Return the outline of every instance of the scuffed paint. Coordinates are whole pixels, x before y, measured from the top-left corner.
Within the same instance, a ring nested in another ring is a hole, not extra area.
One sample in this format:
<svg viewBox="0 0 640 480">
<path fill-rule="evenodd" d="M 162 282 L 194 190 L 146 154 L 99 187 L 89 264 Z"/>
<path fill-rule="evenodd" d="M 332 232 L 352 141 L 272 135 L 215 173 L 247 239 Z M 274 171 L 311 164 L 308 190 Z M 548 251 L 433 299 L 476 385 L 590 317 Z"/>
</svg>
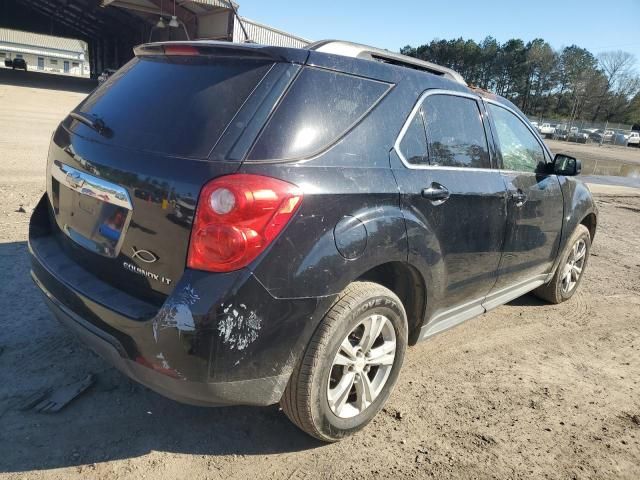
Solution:
<svg viewBox="0 0 640 480">
<path fill-rule="evenodd" d="M 192 286 L 187 283 L 182 290 L 167 301 L 163 306 L 153 321 L 153 332 L 155 341 L 158 342 L 158 331 L 167 328 L 175 328 L 181 331 L 195 331 L 195 322 L 190 307 L 198 301 L 200 297 Z"/>
<path fill-rule="evenodd" d="M 236 306 L 232 304 L 222 305 L 222 312 L 218 322 L 217 329 L 224 344 L 228 345 L 232 349 L 243 350 L 258 338 L 258 334 L 262 326 L 262 319 L 257 316 L 256 312 L 247 308 L 245 304 L 240 304 Z"/>
<path fill-rule="evenodd" d="M 156 358 L 161 361 L 162 367 L 162 368 L 166 369 L 170 369 L 171 368 L 168 362 L 165 358 L 163 353 L 162 352 L 158 354 L 157 353 Z"/>
</svg>

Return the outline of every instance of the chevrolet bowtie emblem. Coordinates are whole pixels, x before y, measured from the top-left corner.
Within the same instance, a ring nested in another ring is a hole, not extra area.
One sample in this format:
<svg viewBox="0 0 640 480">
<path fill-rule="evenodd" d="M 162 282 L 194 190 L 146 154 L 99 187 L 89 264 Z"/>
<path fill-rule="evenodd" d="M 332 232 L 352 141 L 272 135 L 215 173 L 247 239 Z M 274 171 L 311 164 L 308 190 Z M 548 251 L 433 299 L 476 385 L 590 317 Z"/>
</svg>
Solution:
<svg viewBox="0 0 640 480">
<path fill-rule="evenodd" d="M 79 173 L 75 173 L 69 172 L 66 176 L 66 180 L 67 184 L 73 188 L 80 188 L 85 183 L 83 178 L 82 177 Z"/>
</svg>

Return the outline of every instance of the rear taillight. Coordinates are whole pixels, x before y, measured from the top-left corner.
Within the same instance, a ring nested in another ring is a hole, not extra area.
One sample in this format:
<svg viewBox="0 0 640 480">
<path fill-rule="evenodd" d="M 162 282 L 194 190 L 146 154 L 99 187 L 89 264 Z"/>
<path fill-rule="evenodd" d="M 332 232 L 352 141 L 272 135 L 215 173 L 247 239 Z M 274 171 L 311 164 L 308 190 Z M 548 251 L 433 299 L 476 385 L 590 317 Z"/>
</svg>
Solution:
<svg viewBox="0 0 640 480">
<path fill-rule="evenodd" d="M 236 174 L 217 178 L 206 184 L 200 194 L 193 226 L 187 261 L 187 266 L 195 269 L 219 272 L 232 271 L 246 266 L 260 254 L 283 229 L 299 207 L 303 197 L 302 191 L 295 185 L 274 178 L 248 174 Z"/>
</svg>

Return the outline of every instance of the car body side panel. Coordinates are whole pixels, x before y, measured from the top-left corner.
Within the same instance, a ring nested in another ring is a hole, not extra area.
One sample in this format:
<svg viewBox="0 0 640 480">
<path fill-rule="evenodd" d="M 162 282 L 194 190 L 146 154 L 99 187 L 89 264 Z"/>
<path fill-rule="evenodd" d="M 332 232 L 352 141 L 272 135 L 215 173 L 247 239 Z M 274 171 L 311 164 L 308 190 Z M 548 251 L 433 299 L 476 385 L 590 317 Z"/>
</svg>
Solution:
<svg viewBox="0 0 640 480">
<path fill-rule="evenodd" d="M 394 261 L 406 261 L 407 244 L 404 220 L 399 208 L 397 188 L 389 167 L 368 169 L 278 165 L 245 165 L 241 171 L 282 178 L 301 187 L 304 193 L 304 199 L 300 209 L 282 234 L 277 238 L 263 257 L 249 266 L 263 285 L 276 298 L 320 297 L 338 293 L 354 280 L 370 269 L 384 263 Z M 355 226 L 345 233 L 345 220 L 355 218 Z"/>
<path fill-rule="evenodd" d="M 474 301 L 478 307 L 495 282 L 497 269 L 500 259 L 505 227 L 505 202 L 504 185 L 498 172 L 492 170 L 438 169 L 409 169 L 401 163 L 396 154 L 391 152 L 391 164 L 402 190 L 401 202 L 406 223 L 409 248 L 408 261 L 421 272 L 426 282 L 428 295 L 426 321 L 445 320 L 448 316 L 446 312 Z M 447 185 L 452 195 L 443 205 L 429 205 L 429 200 L 420 197 L 420 193 L 433 179 Z"/>
<path fill-rule="evenodd" d="M 509 172 L 503 171 L 502 175 L 509 195 L 515 192 L 524 192 L 527 201 L 517 206 L 513 198 L 509 198 L 506 234 L 504 248 L 494 292 L 538 275 L 549 273 L 558 252 L 563 221 L 563 198 L 557 176 L 549 174 L 543 175 L 525 172 Z"/>
<path fill-rule="evenodd" d="M 590 191 L 586 185 L 577 177 L 558 176 L 563 197 L 564 212 L 562 232 L 557 256 L 554 261 L 552 270 L 554 272 L 567 245 L 568 240 L 580 223 L 591 214 L 595 215 L 596 221 L 595 225 L 597 228 L 598 213 L 598 209 Z M 594 235 L 596 230 L 594 228 Z"/>
</svg>

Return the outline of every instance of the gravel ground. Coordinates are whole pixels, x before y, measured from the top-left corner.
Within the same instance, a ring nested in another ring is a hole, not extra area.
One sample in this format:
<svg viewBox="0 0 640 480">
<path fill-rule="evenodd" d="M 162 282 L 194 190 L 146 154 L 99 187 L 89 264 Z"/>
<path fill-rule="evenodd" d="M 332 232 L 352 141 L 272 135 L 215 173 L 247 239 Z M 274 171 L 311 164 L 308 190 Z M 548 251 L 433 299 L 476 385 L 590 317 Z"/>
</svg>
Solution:
<svg viewBox="0 0 640 480">
<path fill-rule="evenodd" d="M 83 347 L 53 319 L 29 278 L 26 243 L 28 215 L 44 189 L 45 157 L 51 131 L 66 112 L 83 98 L 81 94 L 0 84 L 0 268 L 4 278 L 0 283 L 0 478 L 66 479 L 283 478 L 479 478 L 640 479 L 640 196 L 615 193 L 597 196 L 601 218 L 590 264 L 580 291 L 570 302 L 557 306 L 547 305 L 528 295 L 410 349 L 398 384 L 385 410 L 363 432 L 338 444 L 323 445 L 307 437 L 290 424 L 278 407 L 205 409 L 177 404 L 133 383 Z M 89 372 L 98 379 L 90 389 L 56 415 L 18 409 L 24 398 L 34 391 L 83 378 Z"/>
</svg>

